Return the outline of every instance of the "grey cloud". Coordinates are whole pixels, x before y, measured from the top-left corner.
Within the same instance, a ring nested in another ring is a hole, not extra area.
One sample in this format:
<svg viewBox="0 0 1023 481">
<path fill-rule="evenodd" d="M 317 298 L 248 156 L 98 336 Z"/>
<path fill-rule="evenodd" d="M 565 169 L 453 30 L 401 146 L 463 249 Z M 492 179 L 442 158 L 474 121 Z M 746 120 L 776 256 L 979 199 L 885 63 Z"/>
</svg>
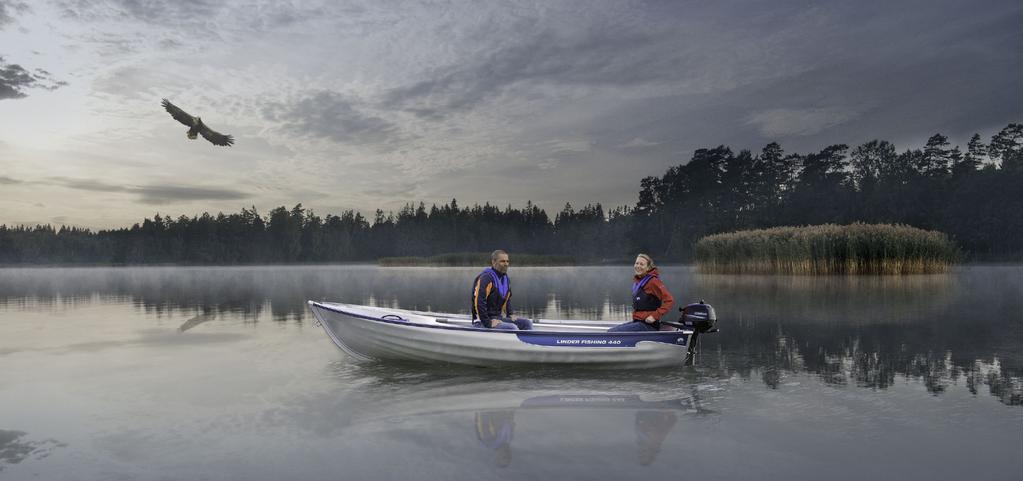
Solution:
<svg viewBox="0 0 1023 481">
<path fill-rule="evenodd" d="M 200 33 L 205 43 L 211 38 L 221 40 L 226 36 L 246 30 L 260 32 L 289 27 L 311 20 L 322 18 L 332 13 L 322 6 L 296 5 L 292 3 L 255 1 L 241 2 L 226 2 L 219 0 L 111 0 L 105 3 L 86 0 L 60 0 L 58 4 L 65 17 L 87 22 L 128 19 L 151 25 L 172 26 L 177 31 Z M 360 9 L 340 8 L 343 13 L 357 13 Z"/>
<path fill-rule="evenodd" d="M 117 185 L 89 179 L 72 179 L 56 177 L 51 179 L 51 183 L 72 189 L 98 192 L 119 193 L 125 193 L 137 195 L 140 201 L 147 204 L 160 204 L 173 201 L 213 200 L 236 200 L 250 198 L 250 194 L 231 189 L 184 186 L 160 185 L 136 186 Z"/>
<path fill-rule="evenodd" d="M 25 13 L 31 10 L 27 3 L 18 1 L 0 0 L 0 29 L 1 29 L 8 24 L 13 23 L 15 16 Z"/>
<path fill-rule="evenodd" d="M 47 71 L 40 69 L 31 72 L 20 65 L 5 63 L 4 58 L 0 56 L 0 100 L 26 97 L 25 89 L 40 88 L 52 90 L 68 84 L 63 81 L 54 81 Z"/>
<path fill-rule="evenodd" d="M 818 108 L 796 109 L 778 108 L 755 112 L 747 117 L 747 123 L 758 127 L 764 138 L 772 138 L 811 135 L 843 123 L 855 116 L 854 112 L 836 109 Z"/>
<path fill-rule="evenodd" d="M 27 95 L 21 90 L 26 87 L 31 87 L 37 80 L 27 71 L 19 65 L 15 64 L 7 65 L 3 63 L 3 58 L 0 56 L 0 99 L 22 98 Z"/>
<path fill-rule="evenodd" d="M 222 41 L 225 30 L 221 21 L 221 13 L 231 13 L 229 3 L 212 0 L 109 0 L 105 2 L 98 2 L 87 0 L 59 0 L 55 3 L 65 18 L 85 23 L 115 22 L 119 23 L 134 22 L 144 27 L 143 33 L 123 38 L 116 32 L 101 32 L 86 36 L 83 41 L 100 44 L 102 53 L 109 55 L 132 52 L 146 43 L 147 34 L 155 28 L 169 28 L 185 39 L 193 39 L 203 45 Z M 157 45 L 167 47 L 166 43 Z"/>
<path fill-rule="evenodd" d="M 393 198 L 397 195 L 407 198 L 414 199 L 419 195 L 419 182 L 404 182 L 379 184 L 361 189 L 360 193 L 368 196 L 387 198 Z"/>
<path fill-rule="evenodd" d="M 262 32 L 291 27 L 313 20 L 331 17 L 336 15 L 355 16 L 364 12 L 363 8 L 356 6 L 345 6 L 335 3 L 328 3 L 330 8 L 322 6 L 300 6 L 289 3 L 271 2 L 267 4 L 262 3 L 247 9 L 246 13 L 249 18 L 244 21 L 248 27 L 258 32 Z"/>
<path fill-rule="evenodd" d="M 499 16 L 459 39 L 457 44 L 475 46 L 461 53 L 457 60 L 420 75 L 425 79 L 390 90 L 382 103 L 432 120 L 473 108 L 491 98 L 507 94 L 509 98 L 549 95 L 537 86 L 567 87 L 565 96 L 581 96 L 601 88 L 606 92 L 618 91 L 630 98 L 656 94 L 652 90 L 661 92 L 719 94 L 742 85 L 784 75 L 803 66 L 791 55 L 806 50 L 804 37 L 793 28 L 777 28 L 787 22 L 797 22 L 806 5 L 776 6 L 759 12 L 749 5 L 737 8 L 717 3 L 671 2 L 639 6 L 609 2 L 595 8 L 589 2 L 532 13 L 533 17 L 514 21 Z"/>
<path fill-rule="evenodd" d="M 463 64 L 436 70 L 435 77 L 389 91 L 384 101 L 386 106 L 402 108 L 423 118 L 436 119 L 454 111 L 467 110 L 519 82 L 546 83 L 572 85 L 599 85 L 623 87 L 670 79 L 676 69 L 671 65 L 678 60 L 668 49 L 664 37 L 650 32 L 639 32 L 594 26 L 587 31 L 574 36 L 545 31 L 511 44 L 501 44 L 465 60 Z"/>
<path fill-rule="evenodd" d="M 183 45 L 182 43 L 176 40 L 168 38 L 166 38 L 159 41 L 158 44 L 159 48 L 166 50 L 170 50 L 182 47 Z"/>
<path fill-rule="evenodd" d="M 21 184 L 24 182 L 19 180 L 4 176 L 0 176 L 0 185 L 8 185 Z"/>
<path fill-rule="evenodd" d="M 242 192 L 230 189 L 209 188 L 178 186 L 148 186 L 135 189 L 135 192 L 141 195 L 141 201 L 150 204 L 157 204 L 169 201 L 210 200 L 232 200 L 245 199 L 250 197 L 250 195 Z"/>
<path fill-rule="evenodd" d="M 220 8 L 224 8 L 224 2 L 209 0 L 115 0 L 117 4 L 129 15 L 142 20 L 154 22 L 163 22 L 169 19 L 203 17 L 213 16 Z"/>
<path fill-rule="evenodd" d="M 104 192 L 131 192 L 132 188 L 127 186 L 113 185 L 98 181 L 85 179 L 70 179 L 57 177 L 53 179 L 54 183 L 71 189 Z"/>
<path fill-rule="evenodd" d="M 227 3 L 221 0 L 114 0 L 115 4 L 123 14 L 144 22 L 165 24 L 170 20 L 177 22 L 202 22 L 226 14 L 235 17 L 241 17 L 247 26 L 258 31 L 262 31 L 289 26 L 311 19 L 323 17 L 327 12 L 323 7 L 308 7 L 288 2 L 273 1 L 269 2 L 252 1 Z"/>
<path fill-rule="evenodd" d="M 335 92 L 320 91 L 286 103 L 274 102 L 266 104 L 262 110 L 263 117 L 267 120 L 281 123 L 283 131 L 299 136 L 324 138 L 340 143 L 362 145 L 376 144 L 382 147 L 394 148 L 385 144 L 398 140 L 400 136 L 398 129 L 393 123 L 365 112 L 360 104 Z"/>
<path fill-rule="evenodd" d="M 663 142 L 656 142 L 648 140 L 642 137 L 635 137 L 627 142 L 619 145 L 618 148 L 623 149 L 641 149 L 658 146 Z"/>
<path fill-rule="evenodd" d="M 772 76 L 759 76 L 754 65 L 741 65 L 740 75 L 758 78 L 757 82 L 737 83 L 726 91 L 694 92 L 631 100 L 604 110 L 568 127 L 596 139 L 596 144 L 619 150 L 636 138 L 659 144 L 643 151 L 649 165 L 660 159 L 685 162 L 694 149 L 722 144 L 758 150 L 770 141 L 779 141 L 788 152 L 809 152 L 833 143 L 857 144 L 876 138 L 891 140 L 901 147 L 916 147 L 929 135 L 939 131 L 963 142 L 975 131 L 1019 120 L 1022 97 L 1018 86 L 1023 80 L 1023 35 L 1017 26 L 1023 21 L 1023 4 L 1006 2 L 980 11 L 966 4 L 924 2 L 905 7 L 881 4 L 830 4 L 814 9 L 801 19 L 789 4 L 774 4 L 767 18 L 751 10 L 747 16 L 737 16 L 733 29 L 750 31 L 750 44 L 736 43 L 735 48 L 761 48 L 772 59 Z M 529 132 L 532 137 L 551 136 L 551 132 Z"/>
<path fill-rule="evenodd" d="M 119 33 L 104 32 L 88 35 L 83 37 L 83 41 L 90 43 L 95 45 L 99 54 L 107 58 L 119 57 L 139 51 L 145 45 L 145 41 L 141 35 L 127 35 Z"/>
<path fill-rule="evenodd" d="M 102 19 L 113 19 L 127 17 L 149 23 L 158 23 L 162 24 L 195 21 L 202 21 L 213 16 L 226 6 L 221 2 L 202 0 L 114 0 L 110 2 L 98 2 L 87 0 L 63 0 L 57 2 L 60 9 L 66 17 L 87 21 L 94 21 Z"/>
</svg>

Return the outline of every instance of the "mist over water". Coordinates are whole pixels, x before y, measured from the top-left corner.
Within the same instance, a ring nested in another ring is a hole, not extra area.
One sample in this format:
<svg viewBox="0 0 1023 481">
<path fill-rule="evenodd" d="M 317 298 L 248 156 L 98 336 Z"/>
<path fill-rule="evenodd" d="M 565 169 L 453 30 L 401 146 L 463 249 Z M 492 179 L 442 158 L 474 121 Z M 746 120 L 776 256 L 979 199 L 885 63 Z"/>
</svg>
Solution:
<svg viewBox="0 0 1023 481">
<path fill-rule="evenodd" d="M 355 362 L 336 349 L 306 309 L 307 299 L 467 313 L 473 268 L 385 268 L 358 266 L 177 267 L 0 269 L 0 477 L 8 479 L 470 479 L 558 477 L 564 479 L 618 479 L 626 477 L 740 479 L 860 479 L 864 477 L 916 479 L 1003 479 L 1023 469 L 1017 451 L 1023 430 L 1023 266 L 965 266 L 943 275 L 892 277 L 705 276 L 683 266 L 662 267 L 662 277 L 680 305 L 703 299 L 717 308 L 722 333 L 704 337 L 696 368 L 598 372 L 540 367 L 503 370 L 469 367 Z M 512 267 L 513 307 L 528 317 L 628 319 L 630 267 L 520 268 Z M 964 458 L 963 446 L 985 446 Z"/>
</svg>

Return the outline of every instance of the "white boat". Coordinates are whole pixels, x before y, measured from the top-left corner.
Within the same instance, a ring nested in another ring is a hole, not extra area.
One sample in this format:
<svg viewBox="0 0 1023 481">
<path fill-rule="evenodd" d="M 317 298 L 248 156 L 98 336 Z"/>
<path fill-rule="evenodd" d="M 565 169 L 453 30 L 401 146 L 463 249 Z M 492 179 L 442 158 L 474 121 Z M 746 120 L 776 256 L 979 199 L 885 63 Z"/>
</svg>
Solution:
<svg viewBox="0 0 1023 481">
<path fill-rule="evenodd" d="M 690 329 L 673 329 L 669 331 L 625 332 L 607 332 L 608 328 L 619 323 L 606 321 L 554 320 L 534 319 L 534 331 L 509 331 L 473 327 L 470 316 L 336 303 L 309 301 L 311 311 L 336 345 L 350 356 L 361 360 L 372 359 L 397 360 L 491 366 L 526 364 L 583 365 L 599 367 L 626 368 L 661 366 L 683 363 L 687 355 L 687 347 L 694 331 Z"/>
</svg>

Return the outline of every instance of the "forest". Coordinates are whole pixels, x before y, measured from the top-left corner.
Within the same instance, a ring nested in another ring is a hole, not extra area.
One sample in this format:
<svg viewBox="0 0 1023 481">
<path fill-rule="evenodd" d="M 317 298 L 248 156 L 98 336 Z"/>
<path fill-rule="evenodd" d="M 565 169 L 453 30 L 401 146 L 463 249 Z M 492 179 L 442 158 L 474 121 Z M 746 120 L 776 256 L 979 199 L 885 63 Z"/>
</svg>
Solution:
<svg viewBox="0 0 1023 481">
<path fill-rule="evenodd" d="M 353 210 L 323 216 L 298 204 L 289 209 L 281 205 L 264 214 L 253 207 L 236 212 L 173 217 L 157 214 L 129 227 L 98 231 L 72 226 L 34 225 L 0 226 L 0 265 L 91 265 L 328 263 L 373 261 L 382 257 L 424 256 L 460 252 L 486 252 L 499 248 L 514 253 L 571 256 L 581 262 L 629 262 L 636 252 L 648 252 L 660 262 L 690 262 L 696 242 L 704 236 L 747 229 L 806 225 L 863 223 L 905 225 L 944 232 L 958 245 L 967 261 L 1002 261 L 1023 259 L 1023 124 L 1010 123 L 986 142 L 976 133 L 963 149 L 941 134 L 932 135 L 923 147 L 900 151 L 889 141 L 873 140 L 855 147 L 837 143 L 806 154 L 786 152 L 779 143 L 769 143 L 758 152 L 721 146 L 696 150 L 690 159 L 667 170 L 663 175 L 640 179 L 636 205 L 607 208 L 596 202 L 575 209 L 570 203 L 552 214 L 528 200 L 524 207 L 484 205 L 460 206 L 455 198 L 443 205 L 409 202 L 396 213 L 377 210 L 371 219 Z"/>
</svg>

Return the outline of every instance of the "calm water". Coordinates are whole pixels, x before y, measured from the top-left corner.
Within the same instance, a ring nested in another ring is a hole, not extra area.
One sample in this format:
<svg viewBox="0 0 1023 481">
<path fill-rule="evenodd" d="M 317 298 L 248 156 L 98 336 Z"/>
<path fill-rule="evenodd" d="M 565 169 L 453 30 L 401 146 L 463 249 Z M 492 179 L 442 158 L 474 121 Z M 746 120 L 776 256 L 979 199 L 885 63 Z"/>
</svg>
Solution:
<svg viewBox="0 0 1023 481">
<path fill-rule="evenodd" d="M 687 302 L 704 298 L 718 309 L 722 333 L 704 339 L 696 367 L 637 372 L 602 372 L 535 368 L 511 370 L 353 362 L 333 346 L 306 309 L 307 298 L 465 313 L 473 269 L 379 268 L 368 266 L 228 268 L 0 269 L 0 479 L 85 480 L 208 480 L 613 479 L 642 476 L 647 479 L 1019 479 L 1023 465 L 1023 267 L 964 267 L 949 275 L 892 278 L 705 276 L 684 267 L 663 268 L 663 277 L 675 296 Z M 626 319 L 630 267 L 511 268 L 516 307 L 532 317 Z"/>
</svg>

